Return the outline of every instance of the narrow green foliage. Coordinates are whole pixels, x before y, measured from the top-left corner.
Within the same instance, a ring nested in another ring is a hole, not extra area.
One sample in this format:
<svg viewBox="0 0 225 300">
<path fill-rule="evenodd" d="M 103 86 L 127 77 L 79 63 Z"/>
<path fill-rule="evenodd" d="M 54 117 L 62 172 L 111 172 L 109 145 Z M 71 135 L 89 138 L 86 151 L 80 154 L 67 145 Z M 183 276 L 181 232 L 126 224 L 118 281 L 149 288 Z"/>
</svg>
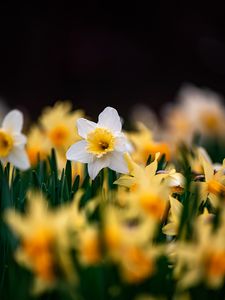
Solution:
<svg viewBox="0 0 225 300">
<path fill-rule="evenodd" d="M 165 154 L 163 154 L 160 158 L 158 162 L 158 166 L 157 171 L 162 170 L 163 170 L 167 167 L 166 166 L 167 163 Z"/>
<path fill-rule="evenodd" d="M 78 191 L 80 181 L 80 177 L 81 176 L 77 175 L 74 180 L 71 190 L 71 196 L 72 198 L 74 194 Z"/>
<path fill-rule="evenodd" d="M 146 165 L 147 167 L 152 161 L 152 155 L 150 154 L 147 160 Z"/>
<path fill-rule="evenodd" d="M 186 179 L 184 191 L 180 198 L 183 205 L 183 208 L 179 226 L 178 233 L 178 238 L 185 239 L 190 239 L 192 230 L 193 223 L 197 215 L 198 197 L 198 193 L 197 189 L 191 191 L 192 173 L 191 168 L 188 161 L 187 156 L 187 152 L 186 148 L 183 148 L 181 152 L 182 154 L 182 164 L 184 172 L 185 179 Z"/>
<path fill-rule="evenodd" d="M 117 180 L 117 175 L 115 171 L 108 169 L 108 186 L 110 190 L 117 190 L 118 187 L 119 186 L 113 183 Z"/>
<path fill-rule="evenodd" d="M 72 170 L 71 161 L 68 160 L 66 164 L 65 173 L 66 180 L 68 188 L 68 191 L 71 191 L 72 187 Z"/>
</svg>

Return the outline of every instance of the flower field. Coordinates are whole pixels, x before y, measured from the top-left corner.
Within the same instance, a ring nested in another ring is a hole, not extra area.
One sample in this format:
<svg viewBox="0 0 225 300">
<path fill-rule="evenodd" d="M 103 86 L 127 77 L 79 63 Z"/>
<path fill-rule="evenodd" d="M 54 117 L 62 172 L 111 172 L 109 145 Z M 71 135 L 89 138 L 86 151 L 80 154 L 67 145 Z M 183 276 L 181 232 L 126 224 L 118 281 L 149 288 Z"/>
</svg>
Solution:
<svg viewBox="0 0 225 300">
<path fill-rule="evenodd" d="M 116 109 L 108 106 L 94 119 L 90 119 L 83 110 L 74 110 L 69 102 L 56 102 L 54 106 L 45 108 L 36 122 L 24 128 L 24 116 L 19 110 L 12 110 L 3 117 L 0 130 L 0 300 L 20 299 L 62 300 L 160 300 L 225 299 L 225 159 L 225 109 L 222 99 L 216 93 L 187 85 L 180 92 L 176 102 L 166 107 L 159 120 L 148 108 L 137 110 L 130 120 L 123 120 Z"/>
</svg>

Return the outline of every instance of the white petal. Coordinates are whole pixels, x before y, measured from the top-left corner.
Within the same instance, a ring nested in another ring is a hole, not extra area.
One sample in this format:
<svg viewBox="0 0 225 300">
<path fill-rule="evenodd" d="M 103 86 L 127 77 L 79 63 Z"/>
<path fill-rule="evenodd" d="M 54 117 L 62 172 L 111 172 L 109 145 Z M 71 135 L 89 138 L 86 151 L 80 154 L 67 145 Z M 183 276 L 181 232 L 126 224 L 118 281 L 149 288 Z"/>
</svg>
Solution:
<svg viewBox="0 0 225 300">
<path fill-rule="evenodd" d="M 16 133 L 20 133 L 22 129 L 23 123 L 23 117 L 22 113 L 18 110 L 12 110 L 7 114 L 3 120 L 2 127 L 4 129 L 8 131 L 14 132 Z"/>
<path fill-rule="evenodd" d="M 89 176 L 91 177 L 92 181 L 97 175 L 100 171 L 102 169 L 106 167 L 108 167 L 109 163 L 109 160 L 107 156 L 104 156 L 106 157 L 96 159 L 92 162 L 88 164 L 88 170 Z"/>
<path fill-rule="evenodd" d="M 14 146 L 17 146 L 26 144 L 27 139 L 25 135 L 17 133 L 18 134 L 14 134 L 13 136 Z"/>
<path fill-rule="evenodd" d="M 86 138 L 87 138 L 88 133 L 89 133 L 95 129 L 97 124 L 96 123 L 83 118 L 79 118 L 77 121 L 77 125 L 78 133 L 81 137 Z"/>
<path fill-rule="evenodd" d="M 26 152 L 24 148 L 16 147 L 14 147 L 12 151 L 10 153 L 8 157 L 8 161 L 14 166 L 22 170 L 25 170 L 29 168 L 30 166 L 29 160 Z"/>
<path fill-rule="evenodd" d="M 127 141 L 126 146 L 126 152 L 131 153 L 134 151 L 134 147 L 132 145 L 129 141 Z"/>
<path fill-rule="evenodd" d="M 168 182 L 169 180 L 169 186 L 172 187 L 178 187 L 176 186 L 184 187 L 185 183 L 185 179 L 183 175 L 179 173 L 177 173 L 169 175 Z"/>
<path fill-rule="evenodd" d="M 121 152 L 131 152 L 133 151 L 133 147 L 132 146 L 125 135 L 121 132 L 116 134 L 115 135 L 116 138 L 115 143 L 115 150 Z"/>
<path fill-rule="evenodd" d="M 99 114 L 98 121 L 98 126 L 107 128 L 114 132 L 119 131 L 121 131 L 122 127 L 121 121 L 119 116 L 117 110 L 111 107 L 107 107 Z"/>
<path fill-rule="evenodd" d="M 123 174 L 127 174 L 128 172 L 128 167 L 126 162 L 124 158 L 124 153 L 119 152 L 115 151 L 111 154 L 110 159 L 110 161 L 109 168 L 115 171 Z"/>
<path fill-rule="evenodd" d="M 84 140 L 82 140 L 72 145 L 68 150 L 66 154 L 66 158 L 69 160 L 76 161 L 83 163 L 89 163 L 92 159 L 93 156 L 86 151 L 87 142 Z"/>
<path fill-rule="evenodd" d="M 127 141 L 125 137 L 118 137 L 117 139 L 116 137 L 115 144 L 115 150 L 121 152 L 127 152 Z"/>
</svg>

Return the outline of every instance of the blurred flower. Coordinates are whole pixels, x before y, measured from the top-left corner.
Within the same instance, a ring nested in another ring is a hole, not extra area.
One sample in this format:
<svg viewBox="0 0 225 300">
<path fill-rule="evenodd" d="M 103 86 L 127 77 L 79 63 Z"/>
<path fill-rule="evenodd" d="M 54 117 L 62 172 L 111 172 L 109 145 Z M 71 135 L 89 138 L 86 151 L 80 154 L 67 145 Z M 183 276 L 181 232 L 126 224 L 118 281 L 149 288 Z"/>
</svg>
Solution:
<svg viewBox="0 0 225 300">
<path fill-rule="evenodd" d="M 179 192 L 183 189 L 185 181 L 184 177 L 181 173 L 177 173 L 175 169 L 171 168 L 167 170 L 162 170 L 157 172 L 158 164 L 158 160 L 160 156 L 160 153 L 156 153 L 155 158 L 148 166 L 144 167 L 139 165 L 133 161 L 131 157 L 127 153 L 125 156 L 128 165 L 129 171 L 129 175 L 123 175 L 119 177 L 120 178 L 113 183 L 130 188 L 132 192 L 136 190 L 141 186 L 145 187 L 149 185 L 154 182 L 159 185 L 163 180 L 164 185 L 171 189 L 171 193 L 175 192 Z"/>
<path fill-rule="evenodd" d="M 170 144 L 175 154 L 180 143 L 191 145 L 195 133 L 201 134 L 201 138 L 212 137 L 223 137 L 225 128 L 224 122 L 225 114 L 225 107 L 222 105 L 223 99 L 215 93 L 206 89 L 201 89 L 191 85 L 184 85 L 178 94 L 178 103 L 174 105 L 168 104 L 164 112 L 164 137 Z"/>
<path fill-rule="evenodd" d="M 21 112 L 17 110 L 13 110 L 8 113 L 4 118 L 2 123 L 2 127 L 0 129 L 0 159 L 3 164 L 10 162 L 14 166 L 22 170 L 25 170 L 29 168 L 29 162 L 27 154 L 24 148 L 26 143 L 26 137 L 21 132 L 23 124 L 23 116 Z"/>
<path fill-rule="evenodd" d="M 186 113 L 186 118 L 187 116 L 195 127 L 195 131 L 200 133 L 203 135 L 223 135 L 224 129 L 225 129 L 224 124 L 225 110 L 222 104 L 223 100 L 219 95 L 207 89 L 201 89 L 196 87 L 192 85 L 185 85 L 180 91 L 178 95 L 180 102 L 180 109 Z"/>
<path fill-rule="evenodd" d="M 183 208 L 183 206 L 180 201 L 179 201 L 173 197 L 170 196 L 169 198 L 170 202 L 170 211 L 169 215 L 168 222 L 163 228 L 162 230 L 164 234 L 173 236 L 177 235 L 180 222 L 180 219 Z"/>
<path fill-rule="evenodd" d="M 205 201 L 207 197 L 208 197 L 211 202 L 214 206 L 218 206 L 218 205 L 220 198 L 224 199 L 225 195 L 225 159 L 220 169 L 216 171 L 213 165 L 206 159 L 204 155 L 202 155 L 202 150 L 200 147 L 199 152 L 199 159 L 202 165 L 203 169 L 203 173 L 205 177 L 205 181 L 204 182 L 200 182 L 198 183 L 200 187 L 201 196 L 201 200 Z"/>
<path fill-rule="evenodd" d="M 132 107 L 130 115 L 130 120 L 132 124 L 142 123 L 145 126 L 150 130 L 157 134 L 158 127 L 159 125 L 157 120 L 157 116 L 155 114 L 147 105 L 143 104 L 136 104 L 136 105 Z"/>
<path fill-rule="evenodd" d="M 153 252 L 152 249 L 148 249 L 151 251 L 147 251 L 142 248 L 140 248 L 135 246 L 131 246 L 127 248 L 125 252 L 121 253 L 122 258 L 121 261 L 121 274 L 125 281 L 129 282 L 130 283 L 138 283 L 151 276 L 155 270 L 154 271 L 154 267 L 155 259 L 151 256 L 153 256 L 151 252 Z"/>
<path fill-rule="evenodd" d="M 86 226 L 80 233 L 78 239 L 78 246 L 77 246 L 79 253 L 79 257 L 82 264 L 87 265 L 93 265 L 98 264 L 101 260 L 102 256 L 101 254 L 100 239 L 99 232 L 97 228 L 93 226 Z"/>
<path fill-rule="evenodd" d="M 71 222 L 71 212 L 75 217 L 76 210 L 71 211 L 71 207 L 64 207 L 54 211 L 49 211 L 47 202 L 40 193 L 30 192 L 28 200 L 28 207 L 25 215 L 18 213 L 13 210 L 6 211 L 5 220 L 20 239 L 20 245 L 16 252 L 16 260 L 29 269 L 35 274 L 35 280 L 33 290 L 35 294 L 52 287 L 56 284 L 57 280 L 68 280 L 68 282 L 73 282 L 77 280 L 70 256 L 71 241 L 70 240 L 70 233 L 73 226 Z M 81 218 L 76 218 L 77 223 Z M 81 224 L 80 222 L 75 224 Z"/>
<path fill-rule="evenodd" d="M 146 127 L 142 123 L 138 123 L 137 125 L 138 131 L 136 132 L 129 133 L 128 136 L 130 140 L 134 146 L 134 151 L 132 155 L 132 156 L 137 163 L 142 163 L 140 164 L 146 165 L 148 159 L 151 154 L 152 159 L 153 157 L 154 159 L 156 153 L 160 151 L 161 155 L 165 155 L 166 160 L 170 160 L 170 151 L 169 146 L 167 143 L 163 142 L 156 142 L 153 138 L 152 132 Z"/>
<path fill-rule="evenodd" d="M 80 138 L 77 132 L 76 121 L 84 115 L 83 111 L 79 110 L 72 112 L 71 109 L 71 104 L 68 102 L 57 102 L 53 107 L 49 107 L 45 108 L 41 117 L 40 118 L 40 123 L 42 127 L 52 146 L 59 151 L 65 152 L 71 144 L 81 139 Z"/>
<path fill-rule="evenodd" d="M 160 247 L 152 245 L 152 241 L 155 231 L 155 225 L 147 218 L 141 218 L 137 211 L 129 210 L 124 209 L 124 210 L 119 209 L 115 206 L 109 205 L 105 211 L 104 217 L 103 230 L 104 239 L 108 255 L 108 259 L 111 259 L 119 266 L 120 274 L 124 281 L 131 283 L 138 283 L 153 275 L 156 269 L 155 264 L 157 257 L 161 255 L 162 251 Z"/>
<path fill-rule="evenodd" d="M 130 171 L 130 175 L 123 175 L 114 183 L 130 188 L 130 192 L 127 190 L 127 195 L 123 196 L 129 204 L 130 202 L 132 206 L 137 211 L 141 209 L 144 213 L 148 215 L 155 222 L 159 222 L 163 216 L 166 209 L 169 197 L 170 191 L 168 183 L 166 180 L 162 180 L 164 175 L 162 176 L 161 174 L 157 175 L 156 172 L 158 164 L 157 160 L 159 157 L 159 153 L 157 153 L 154 161 L 145 168 L 140 166 L 133 162 L 131 158 L 127 155 L 126 157 Z"/>
<path fill-rule="evenodd" d="M 29 159 L 32 166 L 36 165 L 38 161 L 38 159 L 43 160 L 47 158 L 51 151 L 51 145 L 50 143 L 43 132 L 42 132 L 38 126 L 33 126 L 30 130 L 29 134 L 28 135 L 27 147 L 26 147 Z"/>
<path fill-rule="evenodd" d="M 179 289 L 185 289 L 188 287 L 195 286 L 202 282 L 204 282 L 210 287 L 215 289 L 219 287 L 224 283 L 225 275 L 225 251 L 224 232 L 220 230 L 213 232 L 212 227 L 212 223 L 206 223 L 199 219 L 199 221 L 195 224 L 196 236 L 194 241 L 189 242 L 179 242 L 176 247 L 176 258 L 175 275 L 178 280 L 178 285 Z"/>
<path fill-rule="evenodd" d="M 97 124 L 82 118 L 77 120 L 78 133 L 83 139 L 70 147 L 66 155 L 69 160 L 82 162 L 83 163 L 88 163 L 88 171 L 91 178 L 94 179 L 102 168 L 107 167 L 117 172 L 123 173 L 127 173 L 128 169 L 124 158 L 124 154 L 128 149 L 128 143 L 124 135 L 121 131 L 122 127 L 119 115 L 115 109 L 107 106 L 99 116 Z"/>
<path fill-rule="evenodd" d="M 170 209 L 169 213 L 168 222 L 162 229 L 163 233 L 170 236 L 177 236 L 181 218 L 181 217 L 183 209 L 183 204 L 175 198 L 171 196 L 169 197 L 170 201 Z M 201 214 L 197 217 L 198 221 L 196 222 L 201 222 L 205 224 L 210 223 L 212 219 L 213 215 L 214 214 L 209 213 L 207 209 L 208 208 L 205 208 L 202 214 Z"/>
<path fill-rule="evenodd" d="M 164 123 L 165 123 L 163 131 L 163 136 L 164 138 L 169 144 L 174 156 L 177 152 L 177 147 L 182 143 L 184 143 L 190 145 L 192 141 L 195 131 L 193 124 L 186 114 L 186 112 L 181 109 L 178 104 L 177 106 L 167 105 L 164 110 Z"/>
<path fill-rule="evenodd" d="M 129 175 L 123 175 L 119 177 L 120 178 L 113 183 L 120 185 L 121 186 L 122 186 L 130 188 L 132 191 L 137 189 L 141 186 L 148 186 L 151 181 L 156 180 L 160 182 L 162 178 L 158 176 L 156 178 L 156 173 L 158 165 L 158 159 L 161 153 L 157 153 L 153 162 L 152 161 L 149 165 L 145 167 L 141 166 L 134 162 L 132 158 L 127 154 L 125 154 L 125 159 L 126 159 L 129 170 Z"/>
</svg>

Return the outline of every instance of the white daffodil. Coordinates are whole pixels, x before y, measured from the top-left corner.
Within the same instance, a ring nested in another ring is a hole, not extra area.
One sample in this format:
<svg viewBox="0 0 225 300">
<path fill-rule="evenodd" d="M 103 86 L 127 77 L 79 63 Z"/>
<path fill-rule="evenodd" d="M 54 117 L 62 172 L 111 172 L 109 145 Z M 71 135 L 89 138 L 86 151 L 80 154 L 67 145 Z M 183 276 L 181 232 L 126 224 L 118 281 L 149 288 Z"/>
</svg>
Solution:
<svg viewBox="0 0 225 300">
<path fill-rule="evenodd" d="M 96 177 L 100 170 L 106 167 L 120 173 L 128 173 L 128 169 L 127 164 L 124 158 L 124 154 L 129 150 L 130 146 L 124 134 L 121 132 L 122 126 L 120 118 L 116 110 L 111 107 L 106 107 L 100 114 L 98 118 L 98 124 L 80 117 L 77 121 L 78 134 L 84 139 L 70 146 L 66 154 L 67 159 L 84 163 L 88 163 L 88 170 L 89 176 L 93 179 Z"/>
<path fill-rule="evenodd" d="M 0 131 L 0 159 L 3 164 L 10 162 L 14 166 L 22 170 L 29 168 L 29 162 L 28 157 L 25 150 L 26 138 L 21 132 L 23 124 L 23 116 L 21 112 L 17 110 L 12 110 L 4 117 Z"/>
</svg>

